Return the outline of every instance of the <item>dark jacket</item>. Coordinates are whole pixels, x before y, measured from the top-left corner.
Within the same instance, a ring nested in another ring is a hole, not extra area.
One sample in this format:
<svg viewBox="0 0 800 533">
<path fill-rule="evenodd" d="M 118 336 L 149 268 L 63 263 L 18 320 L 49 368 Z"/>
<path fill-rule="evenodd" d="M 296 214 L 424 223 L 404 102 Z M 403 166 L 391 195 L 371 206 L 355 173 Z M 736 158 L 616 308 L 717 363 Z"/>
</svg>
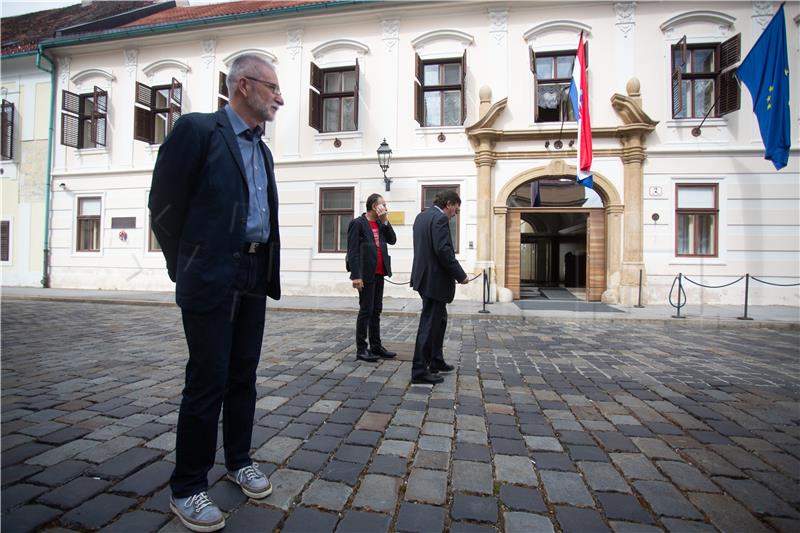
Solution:
<svg viewBox="0 0 800 533">
<path fill-rule="evenodd" d="M 347 266 L 350 273 L 350 279 L 361 279 L 366 283 L 374 281 L 377 266 L 378 256 L 373 233 L 366 215 L 363 214 L 351 221 L 348 227 L 348 239 Z M 396 241 L 396 235 L 390 223 L 384 224 L 377 220 L 379 231 L 379 239 L 383 261 L 384 270 L 387 277 L 391 277 L 391 259 L 388 253 L 387 244 L 394 245 Z"/>
<path fill-rule="evenodd" d="M 160 148 L 154 170 L 149 202 L 153 230 L 164 254 L 170 279 L 176 283 L 176 301 L 181 308 L 198 312 L 210 310 L 220 302 L 227 289 L 233 285 L 241 257 L 247 219 L 249 194 L 240 150 L 230 122 L 224 110 L 213 113 L 193 113 L 181 116 Z M 269 260 L 266 274 L 268 279 L 267 295 L 276 300 L 280 298 L 280 240 L 278 222 L 278 199 L 271 152 L 262 141 L 260 146 L 265 160 L 268 180 L 267 188 L 270 213 L 270 235 L 266 250 Z"/>
<path fill-rule="evenodd" d="M 467 277 L 455 256 L 454 249 L 451 237 L 448 217 L 435 206 L 431 206 L 417 216 L 413 226 L 413 239 L 414 253 L 410 284 L 411 288 L 416 290 L 423 296 L 447 303 L 452 302 L 455 292 L 455 281 L 461 282 Z"/>
</svg>

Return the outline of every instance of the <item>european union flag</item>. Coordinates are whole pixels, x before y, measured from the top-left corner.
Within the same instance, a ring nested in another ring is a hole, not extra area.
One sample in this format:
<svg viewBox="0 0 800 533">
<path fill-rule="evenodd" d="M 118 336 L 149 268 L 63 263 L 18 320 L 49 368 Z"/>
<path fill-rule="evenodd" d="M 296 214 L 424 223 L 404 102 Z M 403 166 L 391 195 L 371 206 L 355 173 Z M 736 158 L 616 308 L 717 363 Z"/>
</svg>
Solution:
<svg viewBox="0 0 800 533">
<path fill-rule="evenodd" d="M 778 171 L 787 165 L 790 146 L 789 69 L 786 38 L 784 8 L 781 6 L 737 70 L 736 75 L 747 87 L 753 99 L 753 110 L 757 118 L 765 150 L 765 159 L 771 160 Z"/>
</svg>

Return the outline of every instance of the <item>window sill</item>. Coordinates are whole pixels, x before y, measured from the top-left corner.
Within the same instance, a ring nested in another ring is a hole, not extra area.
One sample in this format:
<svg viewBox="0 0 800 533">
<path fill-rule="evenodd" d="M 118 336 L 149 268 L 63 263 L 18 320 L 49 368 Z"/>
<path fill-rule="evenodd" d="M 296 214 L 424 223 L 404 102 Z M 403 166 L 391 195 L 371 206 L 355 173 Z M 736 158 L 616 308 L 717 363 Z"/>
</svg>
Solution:
<svg viewBox="0 0 800 533">
<path fill-rule="evenodd" d="M 674 128 L 678 129 L 683 128 L 693 128 L 699 126 L 704 120 L 696 118 L 692 118 L 690 119 L 673 119 L 664 121 L 667 128 Z M 725 127 L 727 124 L 727 119 L 720 117 L 709 117 L 703 124 L 704 127 Z"/>
<path fill-rule="evenodd" d="M 160 149 L 161 144 L 150 144 L 148 142 L 145 146 L 145 151 L 150 154 L 157 154 L 159 149 Z"/>
<path fill-rule="evenodd" d="M 461 125 L 462 126 L 418 126 L 415 131 L 417 134 L 424 135 L 438 135 L 439 133 L 450 134 L 461 134 L 465 133 L 465 126 Z"/>
<path fill-rule="evenodd" d="M 723 266 L 727 265 L 727 261 L 718 257 L 708 257 L 698 256 L 696 257 L 677 257 L 672 259 L 669 263 L 671 265 L 708 265 Z"/>
<path fill-rule="evenodd" d="M 321 141 L 332 140 L 337 138 L 342 139 L 359 139 L 363 137 L 363 132 L 358 130 L 352 131 L 327 132 L 321 133 L 314 133 L 315 140 Z"/>
<path fill-rule="evenodd" d="M 92 155 L 108 155 L 109 151 L 108 147 L 96 147 L 94 148 L 85 148 L 75 149 L 75 153 L 77 156 Z"/>
</svg>

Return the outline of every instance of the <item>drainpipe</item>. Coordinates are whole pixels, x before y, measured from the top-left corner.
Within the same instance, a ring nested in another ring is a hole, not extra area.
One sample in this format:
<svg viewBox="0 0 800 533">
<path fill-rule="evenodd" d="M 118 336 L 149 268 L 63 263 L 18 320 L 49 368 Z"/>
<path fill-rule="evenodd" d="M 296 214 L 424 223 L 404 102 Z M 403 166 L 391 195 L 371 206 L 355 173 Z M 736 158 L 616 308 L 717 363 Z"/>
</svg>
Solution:
<svg viewBox="0 0 800 533">
<path fill-rule="evenodd" d="M 45 213 L 44 242 L 43 251 L 43 275 L 41 282 L 43 288 L 50 288 L 50 222 L 51 216 L 50 209 L 52 190 L 52 171 L 51 173 L 52 162 L 54 123 L 56 80 L 56 70 L 55 65 L 51 59 L 45 55 L 40 44 L 37 50 L 36 63 L 36 67 L 51 74 L 51 81 L 50 110 L 48 132 L 46 178 Z M 44 68 L 41 63 L 43 57 L 50 65 L 50 69 Z"/>
</svg>

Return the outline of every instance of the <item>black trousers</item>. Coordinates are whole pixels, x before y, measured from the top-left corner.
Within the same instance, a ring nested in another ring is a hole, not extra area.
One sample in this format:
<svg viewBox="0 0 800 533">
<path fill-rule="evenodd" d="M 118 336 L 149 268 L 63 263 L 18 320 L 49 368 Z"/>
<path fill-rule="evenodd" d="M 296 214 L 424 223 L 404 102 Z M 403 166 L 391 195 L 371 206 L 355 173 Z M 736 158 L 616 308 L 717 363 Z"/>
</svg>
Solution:
<svg viewBox="0 0 800 533">
<path fill-rule="evenodd" d="M 444 363 L 443 352 L 443 342 L 447 324 L 447 318 L 446 303 L 422 296 L 422 310 L 418 328 L 412 365 L 412 378 L 418 378 L 427 373 L 431 365 L 436 366 Z"/>
<path fill-rule="evenodd" d="M 380 335 L 380 317 L 382 310 L 382 304 L 384 288 L 384 276 L 376 275 L 374 281 L 365 284 L 359 293 L 359 311 L 356 326 L 356 347 L 358 351 L 367 350 L 367 337 L 369 340 L 369 345 L 374 348 L 382 345 Z"/>
<path fill-rule="evenodd" d="M 214 464 L 220 411 L 223 417 L 223 442 L 226 467 L 232 471 L 251 464 L 250 451 L 256 396 L 256 372 L 260 357 L 265 322 L 267 254 L 259 252 L 255 254 L 242 254 L 236 280 L 219 305 L 209 312 L 199 313 L 182 310 L 183 324 L 189 351 L 185 385 L 178 420 L 176 444 L 176 464 L 170 482 L 173 495 L 178 498 L 191 496 L 208 488 L 207 474 Z"/>
</svg>

